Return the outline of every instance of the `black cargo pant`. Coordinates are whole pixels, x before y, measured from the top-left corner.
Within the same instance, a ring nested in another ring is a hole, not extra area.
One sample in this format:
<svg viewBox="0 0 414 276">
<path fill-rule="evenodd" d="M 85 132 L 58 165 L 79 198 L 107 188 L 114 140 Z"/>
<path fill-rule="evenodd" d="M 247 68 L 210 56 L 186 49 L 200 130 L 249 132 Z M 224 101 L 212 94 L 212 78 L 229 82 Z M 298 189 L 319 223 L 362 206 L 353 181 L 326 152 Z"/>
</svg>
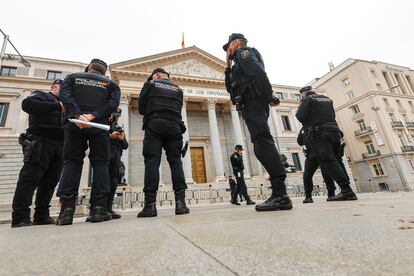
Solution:
<svg viewBox="0 0 414 276">
<path fill-rule="evenodd" d="M 286 195 L 286 189 L 285 183 L 286 174 L 285 169 L 282 164 L 280 155 L 276 147 L 268 125 L 269 110 L 269 106 L 264 99 L 260 97 L 252 98 L 246 100 L 243 106 L 242 113 L 243 118 L 246 123 L 250 133 L 252 142 L 254 146 L 254 154 L 269 174 L 273 191 L 278 195 Z"/>
<path fill-rule="evenodd" d="M 145 130 L 145 135 L 143 143 L 143 152 L 145 167 L 144 189 L 143 190 L 145 194 L 145 201 L 151 203 L 155 202 L 160 178 L 159 173 L 159 169 L 161 158 L 162 149 L 164 149 L 170 167 L 174 192 L 175 192 L 175 200 L 184 200 L 185 196 L 185 189 L 187 189 L 181 158 L 181 151 L 183 144 L 181 127 L 179 123 L 174 121 L 158 118 L 153 118 L 148 123 Z"/>
<path fill-rule="evenodd" d="M 23 146 L 24 160 L 24 164 L 20 172 L 12 204 L 12 224 L 17 224 L 24 221 L 30 222 L 30 207 L 32 204 L 32 200 L 35 189 L 37 188 L 35 203 L 34 221 L 40 221 L 49 218 L 49 205 L 55 189 L 60 177 L 62 169 L 62 150 L 63 152 L 62 142 L 58 142 L 50 139 L 37 137 L 32 139 L 31 144 Z"/>
<path fill-rule="evenodd" d="M 247 201 L 249 198 L 247 190 L 247 186 L 245 182 L 244 176 L 244 172 L 242 171 L 237 172 L 233 171 L 234 175 L 235 175 L 237 184 L 233 200 L 236 201 L 237 199 L 237 195 L 242 195 Z"/>
<path fill-rule="evenodd" d="M 349 178 L 347 174 L 344 166 L 342 160 L 338 161 L 337 151 L 340 146 L 340 141 L 341 137 L 339 131 L 331 130 L 319 130 L 309 137 L 311 142 L 311 146 L 312 150 L 316 152 L 320 163 L 321 170 L 329 173 L 329 174 L 341 188 L 341 192 L 348 192 L 352 191 L 350 184 Z"/>
<path fill-rule="evenodd" d="M 320 165 L 319 159 L 318 159 L 317 155 L 309 151 L 306 157 L 305 162 L 305 166 L 303 176 L 303 180 L 305 192 L 305 196 L 309 197 L 312 195 L 313 189 L 313 178 L 314 174 Z M 321 170 L 322 176 L 326 186 L 328 193 L 330 196 L 335 194 L 335 190 L 336 188 L 333 179 L 329 174 L 330 173 L 323 170 Z"/>
<path fill-rule="evenodd" d="M 112 204 L 113 199 L 118 185 L 120 181 L 120 167 L 121 153 L 117 150 L 112 150 L 110 151 L 109 172 L 110 192 L 108 199 L 108 204 Z"/>
<path fill-rule="evenodd" d="M 88 148 L 88 144 L 90 149 L 89 158 L 93 170 L 92 179 L 92 190 L 97 194 L 109 194 L 110 190 L 109 179 L 109 143 L 109 136 L 107 132 L 103 131 L 98 131 L 94 129 L 90 129 L 74 130 L 66 127 L 64 134 L 64 163 L 63 170 L 58 189 L 57 196 L 68 195 L 73 195 L 77 196 L 80 182 L 83 164 L 83 160 L 85 156 L 85 152 Z"/>
</svg>

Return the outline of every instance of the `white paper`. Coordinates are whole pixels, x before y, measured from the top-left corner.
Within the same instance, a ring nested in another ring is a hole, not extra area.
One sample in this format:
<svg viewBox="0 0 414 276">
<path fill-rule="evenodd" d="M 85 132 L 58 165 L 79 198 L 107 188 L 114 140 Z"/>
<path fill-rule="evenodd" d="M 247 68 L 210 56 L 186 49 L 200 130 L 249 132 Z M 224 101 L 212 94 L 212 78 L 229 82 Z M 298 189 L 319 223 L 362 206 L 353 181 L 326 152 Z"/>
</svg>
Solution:
<svg viewBox="0 0 414 276">
<path fill-rule="evenodd" d="M 92 127 L 102 129 L 108 131 L 110 130 L 110 126 L 108 125 L 96 123 L 90 122 L 86 122 L 81 120 L 75 119 L 69 119 L 70 122 L 75 123 L 83 124 Z"/>
</svg>

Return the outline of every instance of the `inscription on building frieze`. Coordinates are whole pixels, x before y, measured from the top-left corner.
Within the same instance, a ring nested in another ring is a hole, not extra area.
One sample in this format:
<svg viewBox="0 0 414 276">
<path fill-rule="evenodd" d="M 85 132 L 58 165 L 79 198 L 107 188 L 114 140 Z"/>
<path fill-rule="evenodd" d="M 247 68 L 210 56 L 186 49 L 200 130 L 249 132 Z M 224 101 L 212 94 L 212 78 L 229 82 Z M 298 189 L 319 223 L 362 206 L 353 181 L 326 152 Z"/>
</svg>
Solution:
<svg viewBox="0 0 414 276">
<path fill-rule="evenodd" d="M 184 93 L 184 96 L 189 97 L 211 98 L 230 99 L 229 93 L 227 91 L 223 90 L 216 89 L 202 88 L 187 87 L 183 86 L 185 87 L 181 87 Z"/>
</svg>

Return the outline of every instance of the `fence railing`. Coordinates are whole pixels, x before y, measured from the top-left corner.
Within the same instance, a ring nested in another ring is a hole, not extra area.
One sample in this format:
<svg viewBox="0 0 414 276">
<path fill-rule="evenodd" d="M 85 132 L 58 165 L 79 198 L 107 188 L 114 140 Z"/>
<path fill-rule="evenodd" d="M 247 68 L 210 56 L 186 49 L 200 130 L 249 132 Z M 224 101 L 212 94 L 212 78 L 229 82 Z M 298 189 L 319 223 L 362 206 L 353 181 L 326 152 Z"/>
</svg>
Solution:
<svg viewBox="0 0 414 276">
<path fill-rule="evenodd" d="M 231 192 L 229 188 L 215 188 L 211 187 L 200 189 L 189 189 L 185 191 L 186 203 L 190 205 L 197 204 L 214 204 L 231 200 Z M 128 208 L 143 207 L 144 205 L 144 193 L 141 191 L 135 191 L 127 188 L 123 188 L 117 191 L 113 204 L 114 208 L 123 210 Z M 248 195 L 254 200 L 266 200 L 271 195 L 272 191 L 269 187 L 262 184 L 255 187 L 248 187 Z M 156 199 L 158 206 L 173 206 L 175 202 L 174 190 L 165 190 L 163 191 L 158 191 Z M 287 191 L 290 197 L 303 197 L 305 194 L 303 185 L 287 185 Z M 313 194 L 314 196 L 322 195 L 326 195 L 326 189 L 318 185 L 314 185 Z M 78 199 L 78 204 L 83 205 L 88 205 L 89 201 L 89 195 L 84 195 Z"/>
</svg>

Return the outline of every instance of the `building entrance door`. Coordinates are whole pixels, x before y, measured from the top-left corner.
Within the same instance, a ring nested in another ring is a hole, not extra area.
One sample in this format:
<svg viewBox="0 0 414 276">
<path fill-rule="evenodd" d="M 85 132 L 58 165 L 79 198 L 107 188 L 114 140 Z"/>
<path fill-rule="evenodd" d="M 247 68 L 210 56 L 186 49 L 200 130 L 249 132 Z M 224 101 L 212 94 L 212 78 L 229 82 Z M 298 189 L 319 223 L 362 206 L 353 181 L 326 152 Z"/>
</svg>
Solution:
<svg viewBox="0 0 414 276">
<path fill-rule="evenodd" d="M 206 175 L 205 163 L 204 154 L 204 148 L 202 147 L 191 147 L 190 150 L 191 154 L 191 158 L 192 172 L 193 180 L 197 183 L 205 183 L 207 182 Z"/>
</svg>

